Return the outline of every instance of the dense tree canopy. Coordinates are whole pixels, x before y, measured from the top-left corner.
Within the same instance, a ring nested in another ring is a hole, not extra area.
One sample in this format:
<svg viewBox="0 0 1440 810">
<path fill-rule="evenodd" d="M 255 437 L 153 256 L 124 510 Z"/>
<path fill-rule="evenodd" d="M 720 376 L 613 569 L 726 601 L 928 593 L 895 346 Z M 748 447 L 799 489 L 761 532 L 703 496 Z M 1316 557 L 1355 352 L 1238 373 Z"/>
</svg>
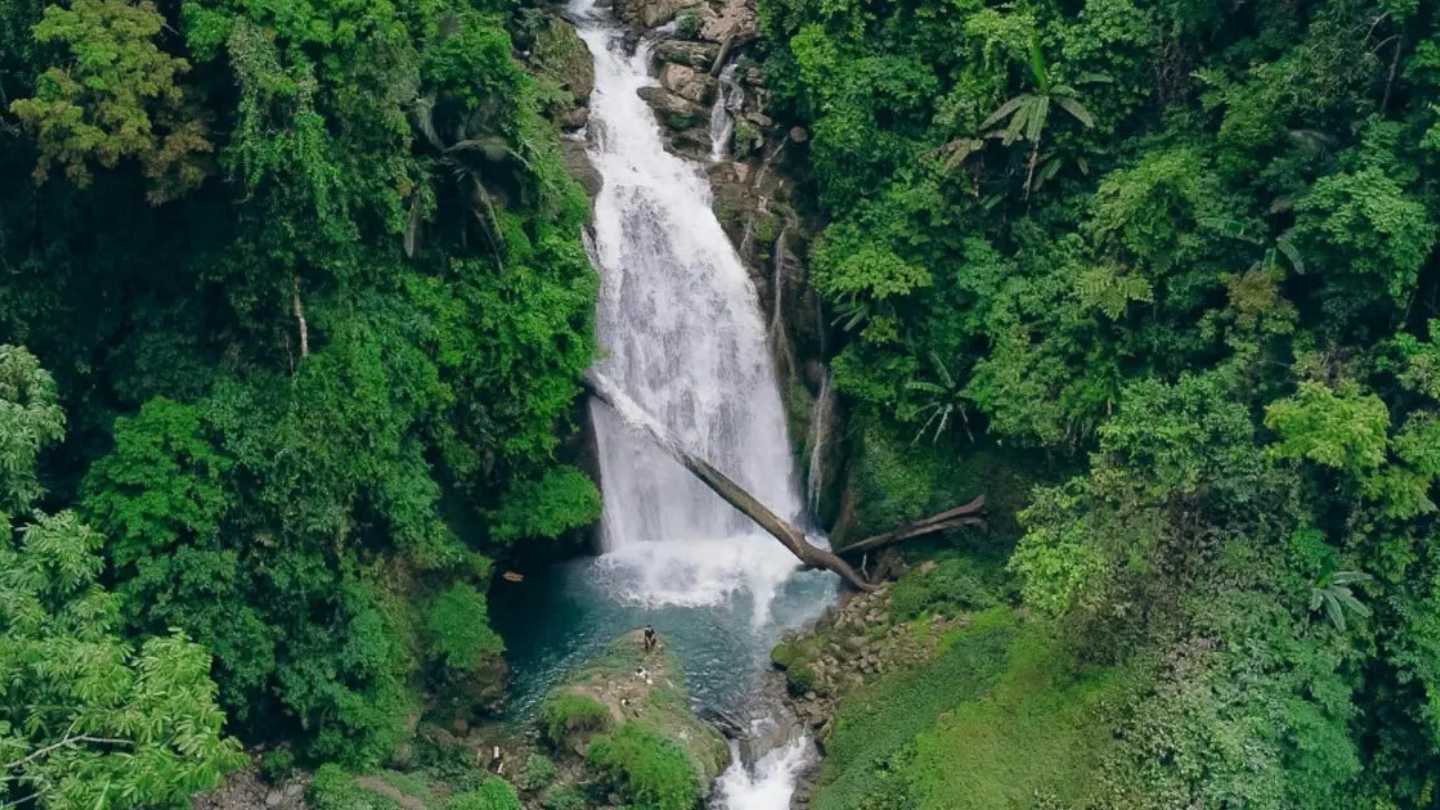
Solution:
<svg viewBox="0 0 1440 810">
<path fill-rule="evenodd" d="M 757 0 L 761 38 L 733 44 L 761 60 L 767 121 L 805 128 L 785 153 L 805 222 L 816 225 L 807 276 L 832 326 L 828 360 L 847 415 L 849 520 L 909 521 L 963 482 L 994 494 L 996 560 L 952 557 L 897 590 L 896 611 L 918 617 L 936 606 L 1021 604 L 1055 647 L 1035 659 L 1126 674 L 1085 808 L 1429 808 L 1440 785 L 1440 562 L 1435 485 L 1440 466 L 1440 7 L 1417 0 Z M 526 47 L 560 65 L 560 22 L 509 0 L 0 0 L 0 772 L 0 807 L 180 807 L 259 746 L 319 769 L 316 782 L 342 805 L 354 770 L 395 760 L 424 716 L 474 717 L 493 699 L 505 643 L 487 622 L 496 563 L 567 553 L 601 508 L 575 436 L 581 376 L 593 359 L 596 280 L 580 238 L 588 200 L 566 171 L 552 114 L 559 89 L 521 63 Z M 630 740 L 622 729 L 589 749 L 592 765 L 638 800 L 679 808 L 699 799 L 663 740 Z M 517 807 L 514 790 L 484 774 L 453 806 Z M 944 761 L 939 724 L 885 767 Z M 979 456 L 1001 472 L 1043 459 L 1039 473 L 976 481 Z"/>
<path fill-rule="evenodd" d="M 38 623 L 34 645 L 61 644 L 71 610 L 94 616 L 86 643 L 112 646 L 88 664 L 113 692 L 91 698 L 99 711 L 150 712 L 146 701 L 171 700 L 171 719 L 200 711 L 212 736 L 225 709 L 228 731 L 249 743 L 290 741 L 303 757 L 362 765 L 380 762 L 407 736 L 430 697 L 496 667 L 502 644 L 484 621 L 492 558 L 526 543 L 550 543 L 595 520 L 600 505 L 594 483 L 567 462 L 580 375 L 592 360 L 595 277 L 579 239 L 588 201 L 564 168 L 534 80 L 512 54 L 510 4 L 443 0 L 409 3 L 78 0 L 52 3 L 17 0 L 0 7 L 0 335 L 31 350 L 0 347 L 0 495 L 18 595 L 43 587 L 18 572 L 76 565 L 76 580 L 44 606 L 61 618 Z M 203 759 L 156 787 L 154 773 L 130 773 L 136 807 L 168 803 L 229 767 L 230 742 Z M 0 803 L 38 791 L 47 808 L 96 800 L 57 781 L 62 756 L 27 761 L 26 780 L 0 786 Z M 25 718 L 0 718 L 22 740 L 122 736 L 111 720 L 78 714 L 25 725 Z M 94 769 L 110 768 L 124 743 L 100 744 Z M 39 504 L 73 511 L 31 518 L 44 482 L 50 493 Z M 164 740 L 137 739 L 163 768 Z M 68 758 L 89 750 L 66 744 L 56 750 Z M 65 425 L 69 439 L 43 458 Z"/>
<path fill-rule="evenodd" d="M 1199 3 L 1120 0 L 865 3 L 761 0 L 769 81 L 793 119 L 811 129 L 809 164 L 825 227 L 813 252 L 815 280 L 847 338 L 834 363 L 836 384 L 858 409 L 856 419 L 943 449 L 960 465 L 970 440 L 1037 447 L 1082 469 L 1033 491 L 1011 563 L 1029 607 L 1063 626 L 1085 659 L 1147 667 L 1150 676 L 1119 731 L 1127 745 L 1107 777 L 1115 807 L 1431 807 L 1440 745 L 1434 718 L 1436 395 L 1431 347 L 1440 303 L 1437 69 L 1440 21 L 1433 4 L 1406 2 Z"/>
</svg>

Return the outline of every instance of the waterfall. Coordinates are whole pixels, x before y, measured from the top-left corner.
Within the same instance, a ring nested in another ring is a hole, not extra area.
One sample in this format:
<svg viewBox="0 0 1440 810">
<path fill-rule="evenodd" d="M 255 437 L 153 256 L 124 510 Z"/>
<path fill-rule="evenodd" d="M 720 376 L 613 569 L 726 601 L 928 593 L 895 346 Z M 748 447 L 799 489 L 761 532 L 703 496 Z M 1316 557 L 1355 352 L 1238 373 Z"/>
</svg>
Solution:
<svg viewBox="0 0 1440 810">
<path fill-rule="evenodd" d="M 738 605 L 749 605 L 751 627 L 725 630 L 773 639 L 783 618 L 771 616 L 771 607 L 786 584 L 828 574 L 797 574 L 800 565 L 788 551 L 698 481 L 651 440 L 657 434 L 703 457 L 785 519 L 806 524 L 786 428 L 785 415 L 756 290 L 732 244 L 712 212 L 710 187 L 699 165 L 667 152 L 655 115 L 637 92 L 656 83 L 648 75 L 651 43 L 643 39 L 627 54 L 623 32 L 593 0 L 574 0 L 569 12 L 595 61 L 588 156 L 604 182 L 595 203 L 591 255 L 602 276 L 596 330 L 602 353 L 593 376 L 624 412 L 591 400 L 603 500 L 597 578 L 616 598 L 653 608 L 704 608 L 725 616 Z M 814 746 L 804 739 L 763 755 L 752 769 L 738 759 L 722 778 L 714 806 L 723 810 L 786 809 L 795 775 Z M 731 67 L 724 76 L 715 119 L 720 130 L 733 125 L 728 106 L 742 99 Z M 752 663 L 732 661 L 735 678 L 764 667 L 763 657 Z M 832 584 L 820 599 L 834 598 Z"/>
<path fill-rule="evenodd" d="M 734 62 L 722 69 L 719 78 L 719 87 L 711 112 L 709 131 L 712 143 L 711 160 L 717 162 L 726 159 L 727 148 L 734 130 L 734 115 L 744 107 L 744 90 L 735 77 L 737 66 Z"/>
<path fill-rule="evenodd" d="M 665 150 L 657 119 L 636 91 L 654 84 L 647 71 L 650 43 L 643 41 L 628 55 L 617 27 L 587 0 L 577 0 L 571 11 L 596 63 L 589 156 L 604 181 L 595 205 L 593 251 L 603 279 L 596 327 L 603 355 L 596 369 L 647 412 L 662 422 L 667 433 L 741 484 L 780 516 L 800 523 L 803 511 L 788 443 L 784 413 L 753 283 L 710 208 L 710 189 L 700 167 Z M 628 573 L 629 597 L 656 604 L 713 605 L 743 590 L 753 601 L 756 622 L 764 622 L 769 599 L 799 565 L 784 548 L 760 531 L 602 403 L 592 404 L 604 496 L 601 535 L 604 557 Z"/>
</svg>

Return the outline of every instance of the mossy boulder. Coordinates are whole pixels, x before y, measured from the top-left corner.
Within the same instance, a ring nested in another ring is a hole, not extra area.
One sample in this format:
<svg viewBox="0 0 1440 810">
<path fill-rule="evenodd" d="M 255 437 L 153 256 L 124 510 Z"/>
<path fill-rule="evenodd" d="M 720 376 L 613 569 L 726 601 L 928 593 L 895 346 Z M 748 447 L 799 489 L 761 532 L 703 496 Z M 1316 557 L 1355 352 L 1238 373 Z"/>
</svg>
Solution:
<svg viewBox="0 0 1440 810">
<path fill-rule="evenodd" d="M 664 648 L 645 651 L 640 630 L 622 635 L 598 656 L 580 668 L 550 693 L 541 709 L 544 732 L 559 752 L 589 755 L 592 745 L 601 738 L 611 739 L 620 729 L 633 728 L 625 735 L 664 739 L 675 745 L 693 769 L 701 796 L 708 792 L 710 786 L 731 762 L 728 744 L 719 732 L 696 716 L 692 709 L 678 660 Z"/>
<path fill-rule="evenodd" d="M 654 28 L 670 22 L 682 11 L 702 4 L 702 0 L 622 0 L 616 4 L 616 8 L 623 21 L 645 28 Z"/>
<path fill-rule="evenodd" d="M 682 131 L 698 125 L 707 119 L 708 110 L 701 105 L 658 86 L 640 88 L 638 93 L 654 110 L 661 123 L 673 130 Z"/>
<path fill-rule="evenodd" d="M 571 24 L 557 17 L 549 16 L 535 34 L 528 61 L 540 84 L 548 115 L 565 130 L 579 129 L 588 122 L 589 112 L 588 105 L 595 83 L 593 60 L 586 45 Z"/>
<path fill-rule="evenodd" d="M 595 80 L 593 59 L 586 45 L 572 25 L 557 17 L 548 17 L 545 26 L 536 34 L 531 60 L 541 73 L 551 77 L 572 94 L 576 103 L 586 103 L 594 89 Z"/>
<path fill-rule="evenodd" d="M 661 62 L 686 65 L 702 70 L 709 71 L 718 55 L 720 48 L 719 44 L 668 39 L 657 44 L 654 52 L 657 59 Z"/>
</svg>

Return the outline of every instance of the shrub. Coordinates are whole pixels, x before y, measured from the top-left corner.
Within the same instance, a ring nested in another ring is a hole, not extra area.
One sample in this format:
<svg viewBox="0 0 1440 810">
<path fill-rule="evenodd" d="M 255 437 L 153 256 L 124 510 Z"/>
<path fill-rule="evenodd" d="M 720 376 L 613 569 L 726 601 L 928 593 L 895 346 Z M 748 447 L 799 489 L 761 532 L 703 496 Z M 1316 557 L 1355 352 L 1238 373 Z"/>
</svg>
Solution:
<svg viewBox="0 0 1440 810">
<path fill-rule="evenodd" d="M 562 743 L 568 734 L 580 732 L 599 732 L 608 728 L 611 718 L 609 709 L 598 701 L 590 697 L 569 692 L 565 692 L 549 697 L 541 707 L 542 722 L 548 738 L 555 743 Z"/>
<path fill-rule="evenodd" d="M 588 525 L 599 518 L 601 510 L 600 494 L 593 481 L 578 469 L 568 466 L 560 466 L 545 472 L 538 480 L 517 482 L 508 491 L 500 508 L 492 514 L 491 539 L 507 544 L 523 538 L 557 538 L 574 529 Z"/>
<path fill-rule="evenodd" d="M 523 810 L 514 788 L 502 779 L 494 778 L 486 781 L 479 789 L 456 795 L 446 805 L 446 810 Z"/>
<path fill-rule="evenodd" d="M 623 726 L 613 734 L 597 738 L 591 745 L 589 759 L 636 810 L 691 810 L 700 799 L 699 780 L 686 754 L 677 744 L 632 723 Z"/>
<path fill-rule="evenodd" d="M 939 561 L 936 565 L 916 571 L 897 582 L 892 594 L 891 613 L 895 621 L 906 621 L 927 613 L 954 614 L 962 611 L 986 609 L 999 604 L 996 596 L 984 580 L 984 574 L 976 560 L 968 557 L 951 557 Z"/>
<path fill-rule="evenodd" d="M 686 11 L 678 15 L 676 19 L 676 33 L 679 38 L 687 40 L 691 40 L 696 39 L 699 33 L 701 25 L 700 18 L 694 12 Z"/>
<path fill-rule="evenodd" d="M 265 753 L 260 759 L 260 771 L 265 780 L 272 783 L 278 782 L 286 778 L 293 772 L 295 765 L 295 756 L 289 748 L 280 748 Z"/>
<path fill-rule="evenodd" d="M 546 794 L 542 799 L 541 806 L 547 810 L 587 810 L 592 806 L 585 793 L 575 786 L 567 786 Z"/>
<path fill-rule="evenodd" d="M 433 652 L 452 668 L 466 670 L 475 668 L 487 657 L 503 652 L 503 640 L 489 627 L 487 602 L 484 595 L 468 583 L 457 583 L 437 597 L 430 607 L 426 620 L 426 629 Z"/>
<path fill-rule="evenodd" d="M 316 771 L 306 796 L 308 805 L 314 810 L 399 810 L 399 806 L 389 799 L 370 792 L 359 786 L 351 775 L 338 765 L 326 763 Z"/>
<path fill-rule="evenodd" d="M 517 784 L 520 789 L 527 791 L 539 791 L 555 780 L 557 769 L 553 761 L 541 754 L 531 754 L 527 759 L 523 769 L 517 779 Z"/>
</svg>

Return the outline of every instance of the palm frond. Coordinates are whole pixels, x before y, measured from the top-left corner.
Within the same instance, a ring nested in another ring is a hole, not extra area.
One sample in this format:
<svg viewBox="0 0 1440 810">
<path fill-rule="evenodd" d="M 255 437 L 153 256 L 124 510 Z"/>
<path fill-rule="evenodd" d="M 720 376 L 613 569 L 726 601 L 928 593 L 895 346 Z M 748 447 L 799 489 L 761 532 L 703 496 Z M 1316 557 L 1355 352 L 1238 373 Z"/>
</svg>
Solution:
<svg viewBox="0 0 1440 810">
<path fill-rule="evenodd" d="M 1031 97 L 1029 94 L 1023 94 L 1007 101 L 994 111 L 981 125 L 981 129 L 987 129 L 1008 117 Z"/>
<path fill-rule="evenodd" d="M 1075 118 L 1088 129 L 1095 126 L 1094 118 L 1085 106 L 1076 99 L 1073 94 L 1065 95 L 1056 94 L 1054 97 L 1055 103 Z"/>
</svg>

